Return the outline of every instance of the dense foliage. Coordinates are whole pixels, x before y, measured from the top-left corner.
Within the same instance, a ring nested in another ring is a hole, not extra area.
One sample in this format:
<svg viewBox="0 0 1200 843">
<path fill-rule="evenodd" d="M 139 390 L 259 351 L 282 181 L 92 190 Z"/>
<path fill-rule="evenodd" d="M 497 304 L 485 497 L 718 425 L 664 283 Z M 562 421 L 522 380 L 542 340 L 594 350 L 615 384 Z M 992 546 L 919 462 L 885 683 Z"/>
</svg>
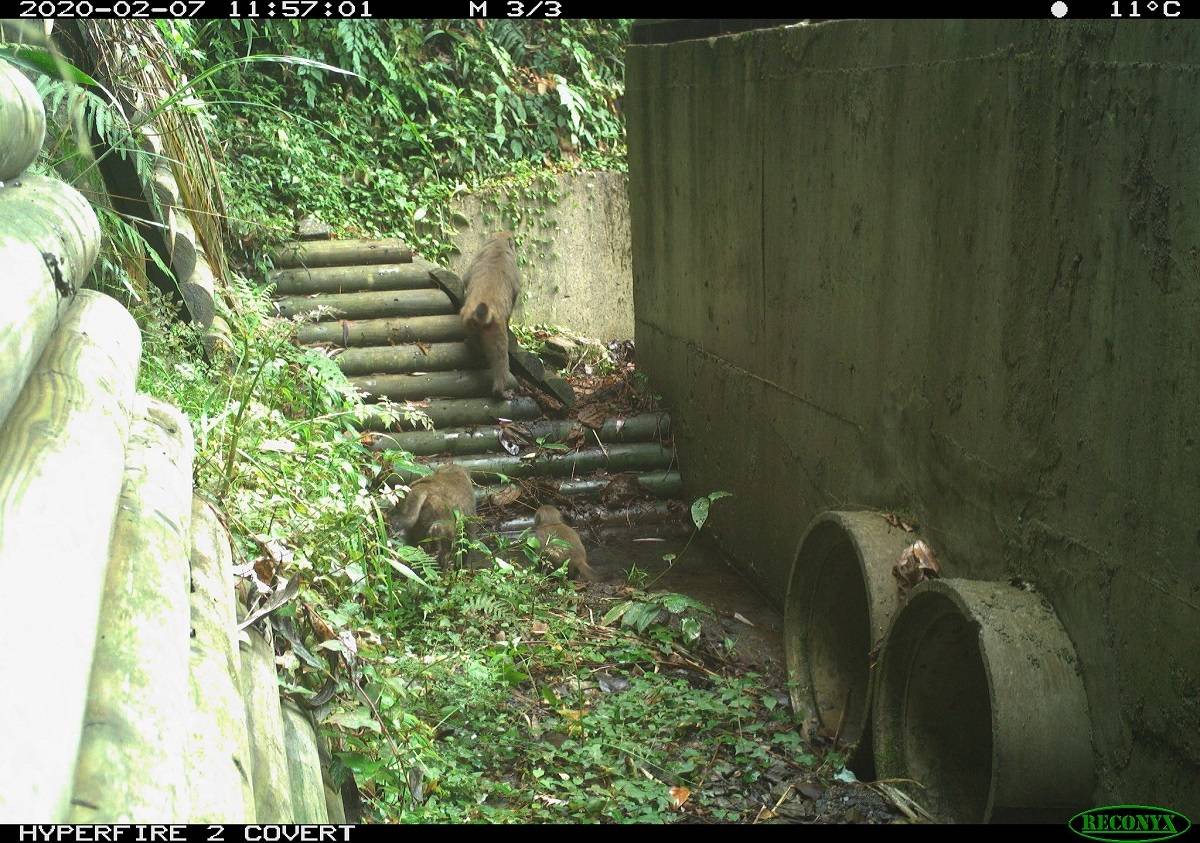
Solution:
<svg viewBox="0 0 1200 843">
<path fill-rule="evenodd" d="M 216 117 L 211 128 L 225 153 L 228 196 L 235 233 L 250 243 L 288 234 L 295 212 L 317 214 L 341 234 L 404 236 L 433 258 L 445 247 L 452 223 L 449 199 L 460 191 L 517 174 L 527 177 L 537 168 L 591 165 L 623 167 L 624 132 L 619 103 L 623 88 L 623 51 L 628 29 L 627 21 L 387 21 L 226 22 L 175 22 L 167 33 L 192 76 L 215 64 L 222 68 L 206 80 L 200 91 Z M 310 64 L 235 61 L 252 53 L 298 56 L 346 70 L 344 75 Z"/>
</svg>

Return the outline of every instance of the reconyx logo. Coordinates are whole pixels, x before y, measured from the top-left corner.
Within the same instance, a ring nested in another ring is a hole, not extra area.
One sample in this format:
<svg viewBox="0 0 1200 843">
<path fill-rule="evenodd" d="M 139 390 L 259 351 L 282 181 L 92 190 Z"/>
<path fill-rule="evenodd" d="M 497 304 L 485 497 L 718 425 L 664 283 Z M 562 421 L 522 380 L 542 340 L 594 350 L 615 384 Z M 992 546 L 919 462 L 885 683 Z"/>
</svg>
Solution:
<svg viewBox="0 0 1200 843">
<path fill-rule="evenodd" d="M 1074 816 L 1068 823 L 1069 828 L 1081 836 L 1091 840 L 1112 843 L 1163 841 L 1173 838 L 1187 831 L 1191 825 L 1190 819 L 1175 811 L 1155 806 L 1133 805 L 1118 805 L 1089 809 Z"/>
</svg>

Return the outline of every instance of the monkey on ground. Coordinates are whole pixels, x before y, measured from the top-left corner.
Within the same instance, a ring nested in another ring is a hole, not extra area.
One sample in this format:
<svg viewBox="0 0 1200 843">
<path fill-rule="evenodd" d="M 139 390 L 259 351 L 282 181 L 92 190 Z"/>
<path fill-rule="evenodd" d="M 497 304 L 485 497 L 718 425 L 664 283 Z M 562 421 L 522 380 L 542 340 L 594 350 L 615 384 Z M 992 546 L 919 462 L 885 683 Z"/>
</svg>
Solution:
<svg viewBox="0 0 1200 843">
<path fill-rule="evenodd" d="M 576 531 L 564 523 L 560 512 L 556 507 L 547 505 L 538 508 L 535 513 L 534 522 L 535 533 L 544 550 L 547 559 L 557 568 L 567 561 L 569 576 L 575 577 L 594 582 L 600 579 L 588 563 L 586 551 Z M 567 546 L 551 540 L 558 539 L 565 542 Z"/>
<path fill-rule="evenodd" d="M 517 384 L 509 369 L 508 348 L 508 323 L 520 289 L 520 281 L 514 244 L 511 233 L 501 232 L 491 236 L 473 258 L 463 278 L 465 285 L 465 302 L 459 312 L 467 335 L 476 338 L 491 371 L 493 397 L 510 399 Z"/>
<path fill-rule="evenodd" d="M 448 571 L 454 559 L 457 540 L 457 514 L 467 520 L 477 515 L 473 487 L 469 473 L 458 465 L 447 464 L 439 467 L 434 473 L 413 481 L 408 495 L 390 520 L 394 528 L 405 531 L 408 544 L 432 543 L 431 555 L 435 557 L 443 571 Z"/>
</svg>

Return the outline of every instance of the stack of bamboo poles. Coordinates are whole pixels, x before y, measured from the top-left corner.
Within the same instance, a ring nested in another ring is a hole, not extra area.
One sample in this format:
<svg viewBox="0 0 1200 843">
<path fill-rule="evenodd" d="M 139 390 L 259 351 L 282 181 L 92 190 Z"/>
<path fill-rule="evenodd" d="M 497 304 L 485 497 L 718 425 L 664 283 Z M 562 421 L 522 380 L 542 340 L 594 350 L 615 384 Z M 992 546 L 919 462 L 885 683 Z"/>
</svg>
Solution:
<svg viewBox="0 0 1200 843">
<path fill-rule="evenodd" d="M 142 343 L 138 325 L 117 300 L 80 288 L 98 254 L 100 231 L 94 211 L 75 190 L 56 180 L 22 175 L 39 151 L 46 127 L 42 102 L 22 74 L 0 61 L 0 260 L 6 268 L 5 301 L 0 310 L 0 582 L 0 612 L 11 635 L 0 655 L 7 707 L 0 719 L 0 822 L 247 822 L 257 818 L 318 823 L 342 818 L 341 804 L 323 779 L 315 730 L 309 718 L 281 708 L 272 648 L 256 631 L 237 634 L 229 536 L 210 507 L 192 494 L 192 428 L 178 409 L 135 392 Z"/>
<path fill-rule="evenodd" d="M 504 400 L 491 397 L 491 379 L 478 349 L 468 341 L 458 312 L 464 299 L 463 280 L 448 270 L 414 254 L 397 240 L 298 241 L 274 254 L 275 269 L 269 274 L 280 316 L 312 319 L 299 325 L 298 342 L 327 349 L 350 382 L 370 398 L 417 402 L 434 426 L 431 430 L 391 429 L 415 426 L 376 414 L 363 420 L 364 441 L 372 450 L 407 450 L 431 468 L 452 461 L 473 474 L 478 502 L 520 512 L 495 524 L 498 531 L 513 535 L 532 526 L 531 503 L 539 495 L 581 507 L 586 499 L 604 497 L 616 475 L 626 475 L 625 505 L 615 509 L 587 508 L 592 537 L 606 541 L 651 532 L 662 538 L 685 526 L 677 501 L 683 484 L 670 440 L 670 417 L 658 412 L 607 418 L 594 428 L 569 418 L 544 418 L 544 411 L 565 415 L 576 398 L 570 386 L 546 370 L 537 357 L 522 350 L 510 332 L 509 353 L 512 369 L 541 392 L 547 406 L 525 394 Z M 411 483 L 417 473 L 403 470 L 387 477 L 391 483 Z M 510 483 L 537 478 L 536 489 Z"/>
</svg>

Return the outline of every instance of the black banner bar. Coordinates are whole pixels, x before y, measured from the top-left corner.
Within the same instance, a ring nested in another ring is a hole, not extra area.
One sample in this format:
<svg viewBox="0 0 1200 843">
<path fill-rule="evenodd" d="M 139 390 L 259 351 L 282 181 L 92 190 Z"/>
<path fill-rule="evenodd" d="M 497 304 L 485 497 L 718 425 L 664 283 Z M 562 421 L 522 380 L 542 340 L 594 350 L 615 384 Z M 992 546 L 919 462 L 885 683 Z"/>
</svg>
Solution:
<svg viewBox="0 0 1200 843">
<path fill-rule="evenodd" d="M 401 5 L 389 0 L 0 0 L 0 16 L 31 19 L 103 18 L 303 20 L 432 18 L 454 18 L 475 20 L 585 18 L 594 19 L 639 18 L 647 33 L 639 43 L 650 43 L 694 37 L 706 37 L 801 21 L 818 22 L 850 14 L 856 19 L 1032 19 L 1148 21 L 1168 22 L 1200 16 L 1200 0 L 993 0 L 987 3 L 898 3 L 873 0 L 854 3 L 811 0 L 802 4 L 790 4 L 785 8 L 792 18 L 774 18 L 780 11 L 778 0 L 757 0 L 748 7 L 742 2 L 737 10 L 747 12 L 745 20 L 697 16 L 696 6 L 673 0 L 425 0 L 421 4 Z M 671 37 L 661 38 L 648 33 L 671 32 Z"/>
</svg>

